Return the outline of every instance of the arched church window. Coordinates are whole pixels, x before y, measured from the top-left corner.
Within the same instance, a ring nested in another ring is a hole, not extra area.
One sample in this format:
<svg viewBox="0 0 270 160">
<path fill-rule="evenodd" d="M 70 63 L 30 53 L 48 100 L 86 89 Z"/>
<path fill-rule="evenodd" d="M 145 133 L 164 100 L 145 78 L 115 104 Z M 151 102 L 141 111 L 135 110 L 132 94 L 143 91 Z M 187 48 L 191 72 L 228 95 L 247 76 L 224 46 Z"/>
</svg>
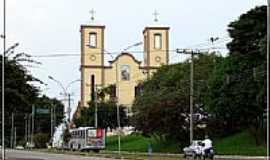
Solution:
<svg viewBox="0 0 270 160">
<path fill-rule="evenodd" d="M 161 49 L 162 45 L 162 35 L 158 33 L 154 34 L 154 48 L 157 49 Z"/>
<path fill-rule="evenodd" d="M 89 33 L 89 47 L 92 48 L 96 48 L 97 42 L 97 34 L 93 32 Z"/>
</svg>

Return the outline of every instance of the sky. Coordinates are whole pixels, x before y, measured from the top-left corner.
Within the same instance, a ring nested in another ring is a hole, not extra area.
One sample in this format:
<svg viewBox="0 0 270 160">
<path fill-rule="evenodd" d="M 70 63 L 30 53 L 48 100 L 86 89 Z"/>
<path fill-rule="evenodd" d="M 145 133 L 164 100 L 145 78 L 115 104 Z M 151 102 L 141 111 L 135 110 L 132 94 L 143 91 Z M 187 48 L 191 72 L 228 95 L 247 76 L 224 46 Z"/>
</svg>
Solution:
<svg viewBox="0 0 270 160">
<path fill-rule="evenodd" d="M 20 44 L 15 51 L 19 53 L 24 52 L 36 56 L 56 54 L 74 54 L 76 56 L 47 58 L 36 57 L 32 58 L 43 64 L 28 68 L 33 75 L 49 85 L 44 85 L 34 84 L 41 88 L 42 92 L 50 97 L 55 97 L 63 99 L 59 92 L 63 92 L 57 83 L 47 78 L 51 76 L 60 81 L 65 88 L 72 81 L 80 78 L 80 73 L 79 69 L 80 63 L 80 25 L 90 23 L 90 10 L 95 9 L 95 23 L 101 24 L 106 26 L 105 33 L 105 49 L 110 52 L 119 52 L 128 46 L 143 40 L 142 32 L 145 27 L 153 24 L 155 9 L 159 14 L 158 19 L 158 23 L 170 27 L 170 39 L 169 44 L 171 50 L 178 48 L 211 48 L 210 37 L 219 37 L 220 39 L 214 46 L 219 47 L 224 52 L 225 43 L 228 42 L 227 26 L 231 22 L 235 20 L 243 13 L 259 5 L 266 5 L 267 0 L 165 0 L 79 0 L 7 0 L 7 48 L 17 42 Z M 68 90 L 73 96 L 72 105 L 74 109 L 78 102 L 80 95 L 80 83 L 73 83 Z M 170 52 L 170 62 L 173 63 L 186 58 L 173 52 Z M 0 8 L 1 12 L 0 25 L 0 32 L 2 35 L 3 27 L 3 23 L 2 19 L 3 15 L 3 0 L 1 0 Z M 133 54 L 137 59 L 142 60 L 142 53 Z M 0 45 L 1 53 L 3 53 L 3 44 L 1 39 Z M 142 47 L 138 47 L 130 50 L 142 51 Z M 105 60 L 111 60 L 109 56 Z"/>
</svg>

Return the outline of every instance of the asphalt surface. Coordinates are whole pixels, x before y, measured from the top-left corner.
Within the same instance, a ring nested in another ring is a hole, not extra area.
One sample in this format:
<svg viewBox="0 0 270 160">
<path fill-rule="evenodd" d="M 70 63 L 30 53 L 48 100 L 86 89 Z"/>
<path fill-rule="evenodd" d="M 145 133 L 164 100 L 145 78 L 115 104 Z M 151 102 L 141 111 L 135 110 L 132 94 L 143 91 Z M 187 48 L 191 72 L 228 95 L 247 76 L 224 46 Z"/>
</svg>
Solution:
<svg viewBox="0 0 270 160">
<path fill-rule="evenodd" d="M 78 155 L 64 154 L 58 154 L 42 152 L 33 151 L 19 150 L 6 150 L 6 160 L 113 160 L 115 159 L 107 158 L 82 156 Z M 259 156 L 258 157 L 240 156 L 220 156 L 216 155 L 215 158 L 215 160 L 269 160 L 268 158 Z M 162 155 L 160 155 L 160 160 L 163 160 Z M 2 160 L 1 157 L 1 153 L 0 156 L 0 160 Z M 158 156 L 159 157 L 157 153 L 156 156 Z M 182 158 L 178 159 L 180 160 Z"/>
<path fill-rule="evenodd" d="M 16 150 L 6 150 L 6 159 L 9 160 L 112 160 L 114 159 L 96 157 L 88 157 L 76 155 L 59 154 L 47 153 L 30 151 Z"/>
</svg>

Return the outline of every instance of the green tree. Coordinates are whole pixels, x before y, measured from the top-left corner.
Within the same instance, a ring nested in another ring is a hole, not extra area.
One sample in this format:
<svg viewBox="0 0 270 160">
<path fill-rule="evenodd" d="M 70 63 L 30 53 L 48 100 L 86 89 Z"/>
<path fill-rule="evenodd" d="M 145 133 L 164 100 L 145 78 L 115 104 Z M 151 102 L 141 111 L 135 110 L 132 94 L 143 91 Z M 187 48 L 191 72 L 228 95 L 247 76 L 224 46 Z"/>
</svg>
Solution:
<svg viewBox="0 0 270 160">
<path fill-rule="evenodd" d="M 114 129 L 118 127 L 117 118 L 117 106 L 115 102 L 111 101 L 100 101 L 102 102 L 98 102 L 97 105 L 98 113 L 97 111 L 98 117 L 98 127 L 101 128 L 108 129 L 106 128 Z M 74 122 L 77 127 L 94 126 L 95 124 L 95 106 L 94 102 L 90 102 L 88 107 L 83 108 L 80 113 L 80 117 L 76 118 L 74 121 Z M 128 118 L 126 112 L 126 107 L 122 105 L 119 106 L 120 119 L 120 123 L 121 127 L 127 126 L 128 124 Z"/>
<path fill-rule="evenodd" d="M 47 109 L 49 112 L 46 114 L 40 114 L 36 112 L 35 115 L 35 132 L 38 133 L 50 133 L 51 125 L 51 120 L 50 122 L 51 116 L 51 111 L 52 113 L 54 109 L 55 111 L 55 116 L 56 120 L 55 125 L 57 126 L 61 123 L 63 122 L 64 114 L 64 106 L 61 101 L 58 100 L 54 98 L 50 98 L 44 95 L 42 96 L 37 98 L 35 102 L 35 106 L 36 110 L 41 109 Z"/>
<path fill-rule="evenodd" d="M 267 6 L 260 6 L 253 9 L 244 14 L 241 15 L 239 19 L 229 24 L 229 28 L 228 30 L 232 41 L 227 45 L 229 49 L 229 55 L 224 62 L 217 65 L 216 70 L 211 77 L 209 84 L 209 89 L 204 99 L 207 107 L 213 118 L 212 125 L 214 126 L 214 130 L 228 134 L 249 128 L 256 139 L 256 142 L 259 143 L 259 136 L 265 136 L 259 133 L 264 133 L 264 120 L 263 116 L 266 105 L 266 35 L 267 21 L 266 23 L 267 10 Z M 221 129 L 215 129 L 218 125 Z"/>
<path fill-rule="evenodd" d="M 146 135 L 153 135 L 153 134 L 166 137 L 164 138 L 175 139 L 184 144 L 188 142 L 189 124 L 189 105 L 190 79 L 189 81 L 190 73 L 190 63 L 187 59 L 187 61 L 175 65 L 163 66 L 149 79 L 140 84 L 143 88 L 141 93 L 135 100 L 133 106 L 134 115 L 131 123 L 136 127 L 137 130 L 141 131 Z M 202 98 L 207 88 L 207 82 L 215 66 L 215 62 L 218 62 L 223 59 L 214 55 L 214 53 L 210 54 L 206 54 L 197 55 L 194 59 L 194 69 L 195 67 L 194 76 L 194 113 L 207 114 L 203 112 Z M 202 123 L 203 119 L 195 118 L 194 125 L 195 135 L 199 137 L 201 133 L 198 125 Z"/>
<path fill-rule="evenodd" d="M 15 125 L 17 128 L 17 134 L 19 139 L 23 138 L 24 132 L 24 119 L 25 113 L 31 113 L 32 105 L 39 93 L 39 89 L 29 83 L 33 82 L 40 81 L 35 78 L 27 71 L 26 67 L 21 64 L 21 62 L 30 62 L 27 55 L 22 53 L 23 54 L 18 54 L 13 56 L 11 55 L 5 58 L 5 96 L 4 94 L 5 102 L 5 126 L 6 140 L 9 141 L 11 132 L 11 116 L 13 112 L 14 114 Z M 2 56 L 1 54 L 0 68 L 2 71 Z M 0 91 L 2 95 L 2 82 L 1 80 Z M 2 108 L 2 98 L 0 101 Z M 1 78 L 2 80 L 2 73 Z"/>
<path fill-rule="evenodd" d="M 47 103 L 56 104 L 58 110 L 56 111 L 60 114 L 63 113 L 63 106 L 60 101 L 46 97 L 47 96 L 40 97 L 40 89 L 33 85 L 33 83 L 38 83 L 42 85 L 43 82 L 31 75 L 26 66 L 39 65 L 40 63 L 32 60 L 28 54 L 22 53 L 14 54 L 16 53 L 12 52 L 7 54 L 7 57 L 5 57 L 5 102 L 5 139 L 7 140 L 6 144 L 9 144 L 11 132 L 11 116 L 13 112 L 14 116 L 14 126 L 17 130 L 17 141 L 23 141 L 25 133 L 25 123 L 26 115 L 32 114 L 32 106 L 41 106 L 41 102 L 47 101 Z M 36 123 L 36 127 L 41 126 L 43 129 L 39 132 L 49 133 L 50 127 L 47 121 L 43 123 Z M 0 55 L 1 60 L 0 61 L 0 68 L 2 71 L 2 55 Z M 62 115 L 58 115 L 58 124 L 61 120 Z M 2 82 L 1 80 L 0 91 L 2 95 Z M 0 99 L 0 105 L 2 108 L 2 99 Z M 35 130 L 36 134 L 39 130 Z M 0 78 L 2 79 L 2 73 Z"/>
<path fill-rule="evenodd" d="M 46 148 L 46 143 L 48 143 L 49 139 L 49 134 L 45 133 L 37 133 L 39 134 L 35 134 L 33 138 L 34 143 L 36 148 Z"/>
</svg>

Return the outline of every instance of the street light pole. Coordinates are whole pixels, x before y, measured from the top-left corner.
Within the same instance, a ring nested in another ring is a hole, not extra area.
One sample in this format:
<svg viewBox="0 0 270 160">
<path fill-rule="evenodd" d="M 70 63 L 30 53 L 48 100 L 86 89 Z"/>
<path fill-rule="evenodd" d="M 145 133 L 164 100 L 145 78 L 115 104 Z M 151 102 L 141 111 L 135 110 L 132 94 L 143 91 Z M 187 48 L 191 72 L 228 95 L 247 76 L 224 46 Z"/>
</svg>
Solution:
<svg viewBox="0 0 270 160">
<path fill-rule="evenodd" d="M 116 97 L 117 113 L 117 123 L 118 129 L 117 127 L 118 132 L 117 130 L 118 134 L 118 154 L 121 155 L 121 142 L 120 127 L 120 111 L 118 101 L 119 103 L 119 82 L 118 67 L 118 62 L 117 60 L 115 66 L 116 70 L 115 74 L 116 78 Z M 113 56 L 109 53 L 109 54 L 113 60 Z"/>
<path fill-rule="evenodd" d="M 70 105 L 71 101 L 70 103 L 71 99 L 71 94 L 67 92 L 68 89 L 71 85 L 72 84 L 81 80 L 79 79 L 72 81 L 69 83 L 68 84 L 65 89 L 65 87 L 64 87 L 62 83 L 51 76 L 48 76 L 48 78 L 54 81 L 62 88 L 64 96 L 67 96 L 68 100 L 68 104 L 67 113 L 68 114 L 67 117 L 67 121 L 70 122 L 71 112 L 71 103 Z"/>
<path fill-rule="evenodd" d="M 194 89 L 193 84 L 194 86 L 193 82 L 194 78 L 194 65 L 193 63 L 194 53 L 192 50 L 190 54 L 191 54 L 190 70 L 190 142 L 192 145 L 193 137 L 193 97 L 194 95 L 193 96 Z"/>
<path fill-rule="evenodd" d="M 116 84 L 117 100 L 116 104 L 117 106 L 117 116 L 118 132 L 118 152 L 120 156 L 121 154 L 121 138 L 120 127 L 121 129 L 120 124 L 120 118 L 119 103 L 118 105 L 119 101 L 119 90 L 120 92 L 119 87 L 119 82 L 118 67 L 118 63 L 116 60 Z"/>
<path fill-rule="evenodd" d="M 116 61 L 116 70 L 115 74 L 116 78 L 116 90 L 117 94 L 116 92 L 117 101 L 116 106 L 117 104 L 117 117 L 118 133 L 118 152 L 120 156 L 121 154 L 121 135 L 120 131 L 121 127 L 120 124 L 121 126 L 120 121 L 121 123 L 120 119 L 121 121 L 120 116 L 120 110 L 118 102 L 119 104 L 119 82 L 118 67 L 118 61 Z M 135 47 L 139 46 L 143 44 L 142 42 L 137 42 L 139 43 L 136 43 L 132 45 L 129 46 L 122 51 L 126 51 L 134 47 Z M 111 57 L 113 60 L 113 55 L 112 57 L 111 53 L 108 52 L 108 53 Z"/>
<path fill-rule="evenodd" d="M 270 43 L 270 0 L 268 0 L 267 3 L 268 3 L 267 10 L 267 123 L 268 121 L 267 130 L 267 148 L 269 148 L 269 57 L 270 45 L 269 47 Z M 267 150 L 267 157 L 269 157 L 269 150 Z"/>
<path fill-rule="evenodd" d="M 5 131 L 4 125 L 5 127 L 4 122 L 5 117 L 4 119 L 5 114 L 4 113 L 5 109 L 3 108 L 5 108 L 4 95 L 4 90 L 5 90 L 4 88 L 5 84 L 4 86 L 4 81 L 5 73 L 4 75 L 5 68 L 4 70 L 5 64 L 4 66 L 5 62 L 5 58 L 6 46 L 6 0 L 3 0 L 3 47 L 2 64 L 2 98 L 1 96 L 2 100 L 2 160 L 5 160 L 5 138 L 4 129 Z"/>
</svg>

